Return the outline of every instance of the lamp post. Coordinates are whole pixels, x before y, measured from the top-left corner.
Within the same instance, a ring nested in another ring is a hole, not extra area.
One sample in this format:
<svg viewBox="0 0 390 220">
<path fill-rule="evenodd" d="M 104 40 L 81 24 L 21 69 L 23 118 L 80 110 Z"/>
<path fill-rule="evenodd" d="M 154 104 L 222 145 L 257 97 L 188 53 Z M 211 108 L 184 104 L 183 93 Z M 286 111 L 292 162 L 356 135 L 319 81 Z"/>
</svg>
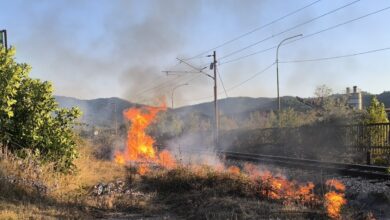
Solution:
<svg viewBox="0 0 390 220">
<path fill-rule="evenodd" d="M 4 30 L 0 30 L 0 42 L 7 52 L 8 49 L 7 40 L 7 32 L 4 28 Z"/>
<path fill-rule="evenodd" d="M 281 105 L 279 89 L 279 74 L 278 61 L 279 47 L 286 41 L 294 38 L 304 36 L 301 34 L 293 36 L 283 39 L 279 44 L 278 43 L 276 54 L 276 66 L 277 82 L 277 91 L 278 107 L 278 111 L 280 114 L 281 109 Z"/>
<path fill-rule="evenodd" d="M 181 84 L 176 86 L 172 89 L 171 100 L 171 106 L 173 110 L 174 107 L 174 91 L 180 87 L 185 86 L 190 84 L 186 83 L 185 84 Z"/>
</svg>

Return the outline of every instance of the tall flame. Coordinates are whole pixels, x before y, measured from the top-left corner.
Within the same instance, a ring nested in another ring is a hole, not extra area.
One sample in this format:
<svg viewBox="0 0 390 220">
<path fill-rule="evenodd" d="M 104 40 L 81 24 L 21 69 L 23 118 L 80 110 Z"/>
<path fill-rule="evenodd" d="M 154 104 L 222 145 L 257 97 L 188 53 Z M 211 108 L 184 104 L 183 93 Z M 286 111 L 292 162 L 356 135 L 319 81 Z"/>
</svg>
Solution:
<svg viewBox="0 0 390 220">
<path fill-rule="evenodd" d="M 328 216 L 334 219 L 340 219 L 341 217 L 340 213 L 341 211 L 342 206 L 346 204 L 347 202 L 345 198 L 344 197 L 345 186 L 340 181 L 333 179 L 326 181 L 326 185 L 329 187 L 335 189 L 330 191 L 325 194 L 325 204 Z"/>
<path fill-rule="evenodd" d="M 142 175 L 146 173 L 149 169 L 146 163 L 155 163 L 167 168 L 171 168 L 175 167 L 176 163 L 174 159 L 168 151 L 164 150 L 158 154 L 154 146 L 155 140 L 145 132 L 148 127 L 154 120 L 159 112 L 167 109 L 164 103 L 161 107 L 154 107 L 132 108 L 124 112 L 124 116 L 131 122 L 131 126 L 129 129 L 127 137 L 127 145 L 124 151 L 118 151 L 115 153 L 114 160 L 118 163 L 124 165 L 130 162 L 134 162 L 143 163 L 139 166 L 139 170 L 138 172 Z"/>
</svg>

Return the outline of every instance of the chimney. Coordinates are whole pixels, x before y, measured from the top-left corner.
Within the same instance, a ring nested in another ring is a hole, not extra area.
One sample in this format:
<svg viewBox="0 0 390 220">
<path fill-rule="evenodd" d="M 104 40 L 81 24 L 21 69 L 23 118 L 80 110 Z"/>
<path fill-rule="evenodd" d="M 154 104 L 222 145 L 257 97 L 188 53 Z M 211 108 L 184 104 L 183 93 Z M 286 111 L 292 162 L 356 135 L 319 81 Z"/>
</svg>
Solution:
<svg viewBox="0 0 390 220">
<path fill-rule="evenodd" d="M 349 95 L 350 93 L 350 87 L 346 87 L 346 94 Z"/>
<path fill-rule="evenodd" d="M 357 86 L 353 86 L 353 93 L 357 93 Z"/>
</svg>

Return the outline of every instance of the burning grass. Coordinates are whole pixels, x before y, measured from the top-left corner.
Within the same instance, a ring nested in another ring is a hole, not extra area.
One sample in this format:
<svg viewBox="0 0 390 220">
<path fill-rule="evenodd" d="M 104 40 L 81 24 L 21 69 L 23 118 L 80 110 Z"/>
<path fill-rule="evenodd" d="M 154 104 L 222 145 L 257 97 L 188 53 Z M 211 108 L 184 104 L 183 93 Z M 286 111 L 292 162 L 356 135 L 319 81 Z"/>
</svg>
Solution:
<svg viewBox="0 0 390 220">
<path fill-rule="evenodd" d="M 167 194 L 185 193 L 194 191 L 198 192 L 211 191 L 214 196 L 230 196 L 270 201 L 285 205 L 294 206 L 299 205 L 318 209 L 323 206 L 324 199 L 326 200 L 325 205 L 328 212 L 328 216 L 332 218 L 339 218 L 340 214 L 341 208 L 346 202 L 344 198 L 344 194 L 331 191 L 326 194 L 324 198 L 315 193 L 315 185 L 310 182 L 301 184 L 287 179 L 281 176 L 275 176 L 269 172 L 260 172 L 254 165 L 248 164 L 244 167 L 245 173 L 239 167 L 233 166 L 226 168 L 220 165 L 214 167 L 199 165 L 188 165 L 178 164 L 170 152 L 165 150 L 158 153 L 153 145 L 155 140 L 146 133 L 146 129 L 153 121 L 159 112 L 166 109 L 165 104 L 160 107 L 131 108 L 124 113 L 125 117 L 132 123 L 128 133 L 127 145 L 123 151 L 115 153 L 115 160 L 118 164 L 135 167 L 135 173 L 141 175 L 145 184 L 152 190 Z M 332 181 L 329 185 L 338 190 L 342 188 L 341 184 L 336 184 Z M 158 167 L 163 169 L 154 169 Z"/>
<path fill-rule="evenodd" d="M 288 181 L 280 177 L 275 177 L 267 173 L 255 177 L 245 172 L 241 172 L 239 168 L 234 168 L 234 172 L 229 168 L 222 172 L 209 166 L 197 166 L 193 167 L 189 166 L 180 166 L 169 170 L 161 169 L 152 171 L 141 177 L 146 191 L 158 191 L 162 202 L 170 205 L 170 209 L 175 211 L 179 215 L 191 219 L 227 219 L 284 217 L 289 216 L 293 218 L 299 217 L 304 218 L 311 216 L 317 219 L 327 219 L 326 214 L 318 196 L 314 194 L 314 184 L 310 183 L 305 184 L 289 183 L 288 190 L 282 185 Z M 291 191 L 296 189 L 296 193 Z"/>
<path fill-rule="evenodd" d="M 75 162 L 79 171 L 66 175 L 55 173 L 50 164 L 45 166 L 34 164 L 34 157 L 23 160 L 12 157 L 0 161 L 0 183 L 6 187 L 0 187 L 0 217 L 15 218 L 40 218 L 48 215 L 66 218 L 88 218 L 85 213 L 94 217 L 113 218 L 106 214 L 118 211 L 140 213 L 144 215 L 161 217 L 162 213 L 170 219 L 174 216 L 189 219 L 264 219 L 270 218 L 311 219 L 341 218 L 346 201 L 344 197 L 345 186 L 340 182 L 331 179 L 323 185 L 310 182 L 300 183 L 280 175 L 275 175 L 268 171 L 261 170 L 253 164 L 246 164 L 241 168 L 237 166 L 225 167 L 222 161 L 213 166 L 198 164 L 184 164 L 177 162 L 170 152 L 165 150 L 159 152 L 153 145 L 155 140 L 145 132 L 159 111 L 166 109 L 162 106 L 128 110 L 125 115 L 132 123 L 128 133 L 127 145 L 124 150 L 115 153 L 115 162 L 99 160 L 93 157 L 92 146 L 81 148 L 80 158 Z M 325 195 L 321 194 L 324 187 L 328 189 Z M 3 178 L 12 176 L 12 181 Z M 33 214 L 24 210 L 35 210 Z M 80 146 L 87 143 L 80 142 Z"/>
</svg>

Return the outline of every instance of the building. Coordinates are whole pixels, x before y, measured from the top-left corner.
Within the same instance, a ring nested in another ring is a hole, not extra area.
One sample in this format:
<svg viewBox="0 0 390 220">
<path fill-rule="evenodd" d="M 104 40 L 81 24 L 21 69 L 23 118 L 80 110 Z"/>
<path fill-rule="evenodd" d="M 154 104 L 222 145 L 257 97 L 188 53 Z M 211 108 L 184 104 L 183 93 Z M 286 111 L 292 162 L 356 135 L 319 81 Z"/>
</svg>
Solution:
<svg viewBox="0 0 390 220">
<path fill-rule="evenodd" d="M 352 93 L 349 87 L 346 88 L 346 93 L 348 98 L 347 102 L 349 106 L 356 110 L 362 110 L 363 103 L 362 102 L 362 95 L 360 90 L 358 90 L 357 86 L 353 86 L 353 90 Z"/>
</svg>

